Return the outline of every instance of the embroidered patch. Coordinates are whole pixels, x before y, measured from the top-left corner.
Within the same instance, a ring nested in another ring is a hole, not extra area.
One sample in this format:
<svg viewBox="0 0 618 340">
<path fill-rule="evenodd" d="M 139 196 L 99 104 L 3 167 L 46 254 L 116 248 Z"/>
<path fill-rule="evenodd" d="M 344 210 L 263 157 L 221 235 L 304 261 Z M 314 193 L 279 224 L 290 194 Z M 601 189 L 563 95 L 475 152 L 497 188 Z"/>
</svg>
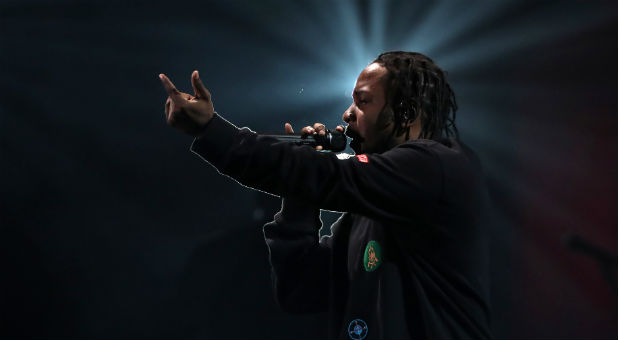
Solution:
<svg viewBox="0 0 618 340">
<path fill-rule="evenodd" d="M 350 323 L 348 327 L 348 333 L 350 338 L 354 340 L 362 340 L 367 336 L 368 332 L 368 327 L 366 323 L 361 319 L 356 319 L 351 322 Z"/>
<path fill-rule="evenodd" d="M 363 154 L 359 155 L 356 155 L 357 158 L 360 162 L 367 163 L 369 162 L 367 155 Z"/>
<path fill-rule="evenodd" d="M 381 248 L 378 242 L 372 240 L 367 243 L 364 255 L 364 267 L 366 271 L 371 272 L 377 269 L 380 265 L 383 259 L 382 260 Z"/>
</svg>

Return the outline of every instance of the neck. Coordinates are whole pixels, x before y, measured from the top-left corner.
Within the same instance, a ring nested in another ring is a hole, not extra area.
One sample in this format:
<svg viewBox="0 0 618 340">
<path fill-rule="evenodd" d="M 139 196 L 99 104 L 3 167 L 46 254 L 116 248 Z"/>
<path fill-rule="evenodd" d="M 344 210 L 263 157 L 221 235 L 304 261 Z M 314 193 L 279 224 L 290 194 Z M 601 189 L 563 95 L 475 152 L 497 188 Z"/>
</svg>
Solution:
<svg viewBox="0 0 618 340">
<path fill-rule="evenodd" d="M 404 132 L 400 135 L 395 137 L 398 145 L 399 144 L 403 143 L 408 140 L 412 140 L 419 139 L 422 129 L 419 118 L 418 120 L 417 118 L 414 122 L 408 125 L 408 129 L 403 131 Z"/>
</svg>

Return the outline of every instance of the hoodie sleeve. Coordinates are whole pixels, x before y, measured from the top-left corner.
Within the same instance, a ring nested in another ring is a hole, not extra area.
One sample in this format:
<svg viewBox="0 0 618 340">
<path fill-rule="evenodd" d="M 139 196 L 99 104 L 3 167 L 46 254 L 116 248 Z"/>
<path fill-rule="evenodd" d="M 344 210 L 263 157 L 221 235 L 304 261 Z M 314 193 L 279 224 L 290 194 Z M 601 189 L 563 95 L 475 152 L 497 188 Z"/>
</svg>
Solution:
<svg viewBox="0 0 618 340">
<path fill-rule="evenodd" d="M 296 198 L 318 208 L 361 214 L 367 217 L 403 223 L 431 218 L 435 215 L 442 190 L 442 171 L 440 161 L 431 148 L 433 141 L 422 141 L 402 144 L 382 154 L 359 155 L 341 160 L 333 153 L 316 151 L 310 147 L 281 142 L 273 138 L 261 137 L 247 128 L 240 129 L 216 114 L 192 144 L 191 150 L 215 167 L 221 173 L 234 179 L 243 185 L 283 197 Z"/>
<path fill-rule="evenodd" d="M 281 211 L 276 214 L 273 221 L 264 226 L 264 235 L 269 251 L 269 258 L 271 266 L 271 273 L 274 295 L 277 302 L 285 311 L 293 313 L 309 313 L 326 311 L 328 307 L 328 288 L 330 277 L 330 260 L 331 252 L 329 243 L 330 237 L 323 237 L 320 243 L 318 239 L 319 231 L 321 224 L 319 209 L 291 199 L 284 199 Z"/>
</svg>

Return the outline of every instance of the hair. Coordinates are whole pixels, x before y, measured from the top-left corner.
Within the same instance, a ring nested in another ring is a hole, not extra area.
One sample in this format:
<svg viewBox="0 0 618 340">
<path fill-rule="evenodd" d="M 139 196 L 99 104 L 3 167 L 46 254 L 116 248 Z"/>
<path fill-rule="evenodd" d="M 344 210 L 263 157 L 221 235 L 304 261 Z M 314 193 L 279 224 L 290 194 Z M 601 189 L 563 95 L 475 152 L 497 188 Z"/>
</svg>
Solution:
<svg viewBox="0 0 618 340">
<path fill-rule="evenodd" d="M 446 72 L 441 69 L 428 57 L 420 53 L 399 51 L 381 53 L 372 63 L 378 63 L 387 69 L 388 73 L 386 81 L 386 105 L 392 109 L 394 123 L 393 134 L 400 135 L 406 132 L 406 140 L 410 138 L 407 123 L 415 121 L 420 114 L 422 128 L 419 137 L 425 139 L 435 139 L 443 137 L 459 137 L 455 122 L 457 105 L 454 92 L 446 80 Z"/>
</svg>

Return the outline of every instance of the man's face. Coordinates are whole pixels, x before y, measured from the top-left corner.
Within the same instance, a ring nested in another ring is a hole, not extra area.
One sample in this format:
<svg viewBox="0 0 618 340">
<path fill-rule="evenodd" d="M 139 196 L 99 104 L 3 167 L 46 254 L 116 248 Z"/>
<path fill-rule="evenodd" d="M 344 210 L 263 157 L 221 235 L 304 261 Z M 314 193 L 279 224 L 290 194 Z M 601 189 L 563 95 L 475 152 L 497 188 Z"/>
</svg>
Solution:
<svg viewBox="0 0 618 340">
<path fill-rule="evenodd" d="M 353 102 L 349 108 L 344 112 L 342 118 L 348 125 L 346 128 L 346 135 L 354 140 L 349 144 L 356 154 L 382 152 L 389 149 L 393 146 L 393 140 L 390 139 L 393 124 L 392 113 L 391 109 L 385 107 L 386 101 L 385 81 L 388 70 L 375 62 L 364 69 L 360 74 L 356 82 L 353 94 Z"/>
</svg>

